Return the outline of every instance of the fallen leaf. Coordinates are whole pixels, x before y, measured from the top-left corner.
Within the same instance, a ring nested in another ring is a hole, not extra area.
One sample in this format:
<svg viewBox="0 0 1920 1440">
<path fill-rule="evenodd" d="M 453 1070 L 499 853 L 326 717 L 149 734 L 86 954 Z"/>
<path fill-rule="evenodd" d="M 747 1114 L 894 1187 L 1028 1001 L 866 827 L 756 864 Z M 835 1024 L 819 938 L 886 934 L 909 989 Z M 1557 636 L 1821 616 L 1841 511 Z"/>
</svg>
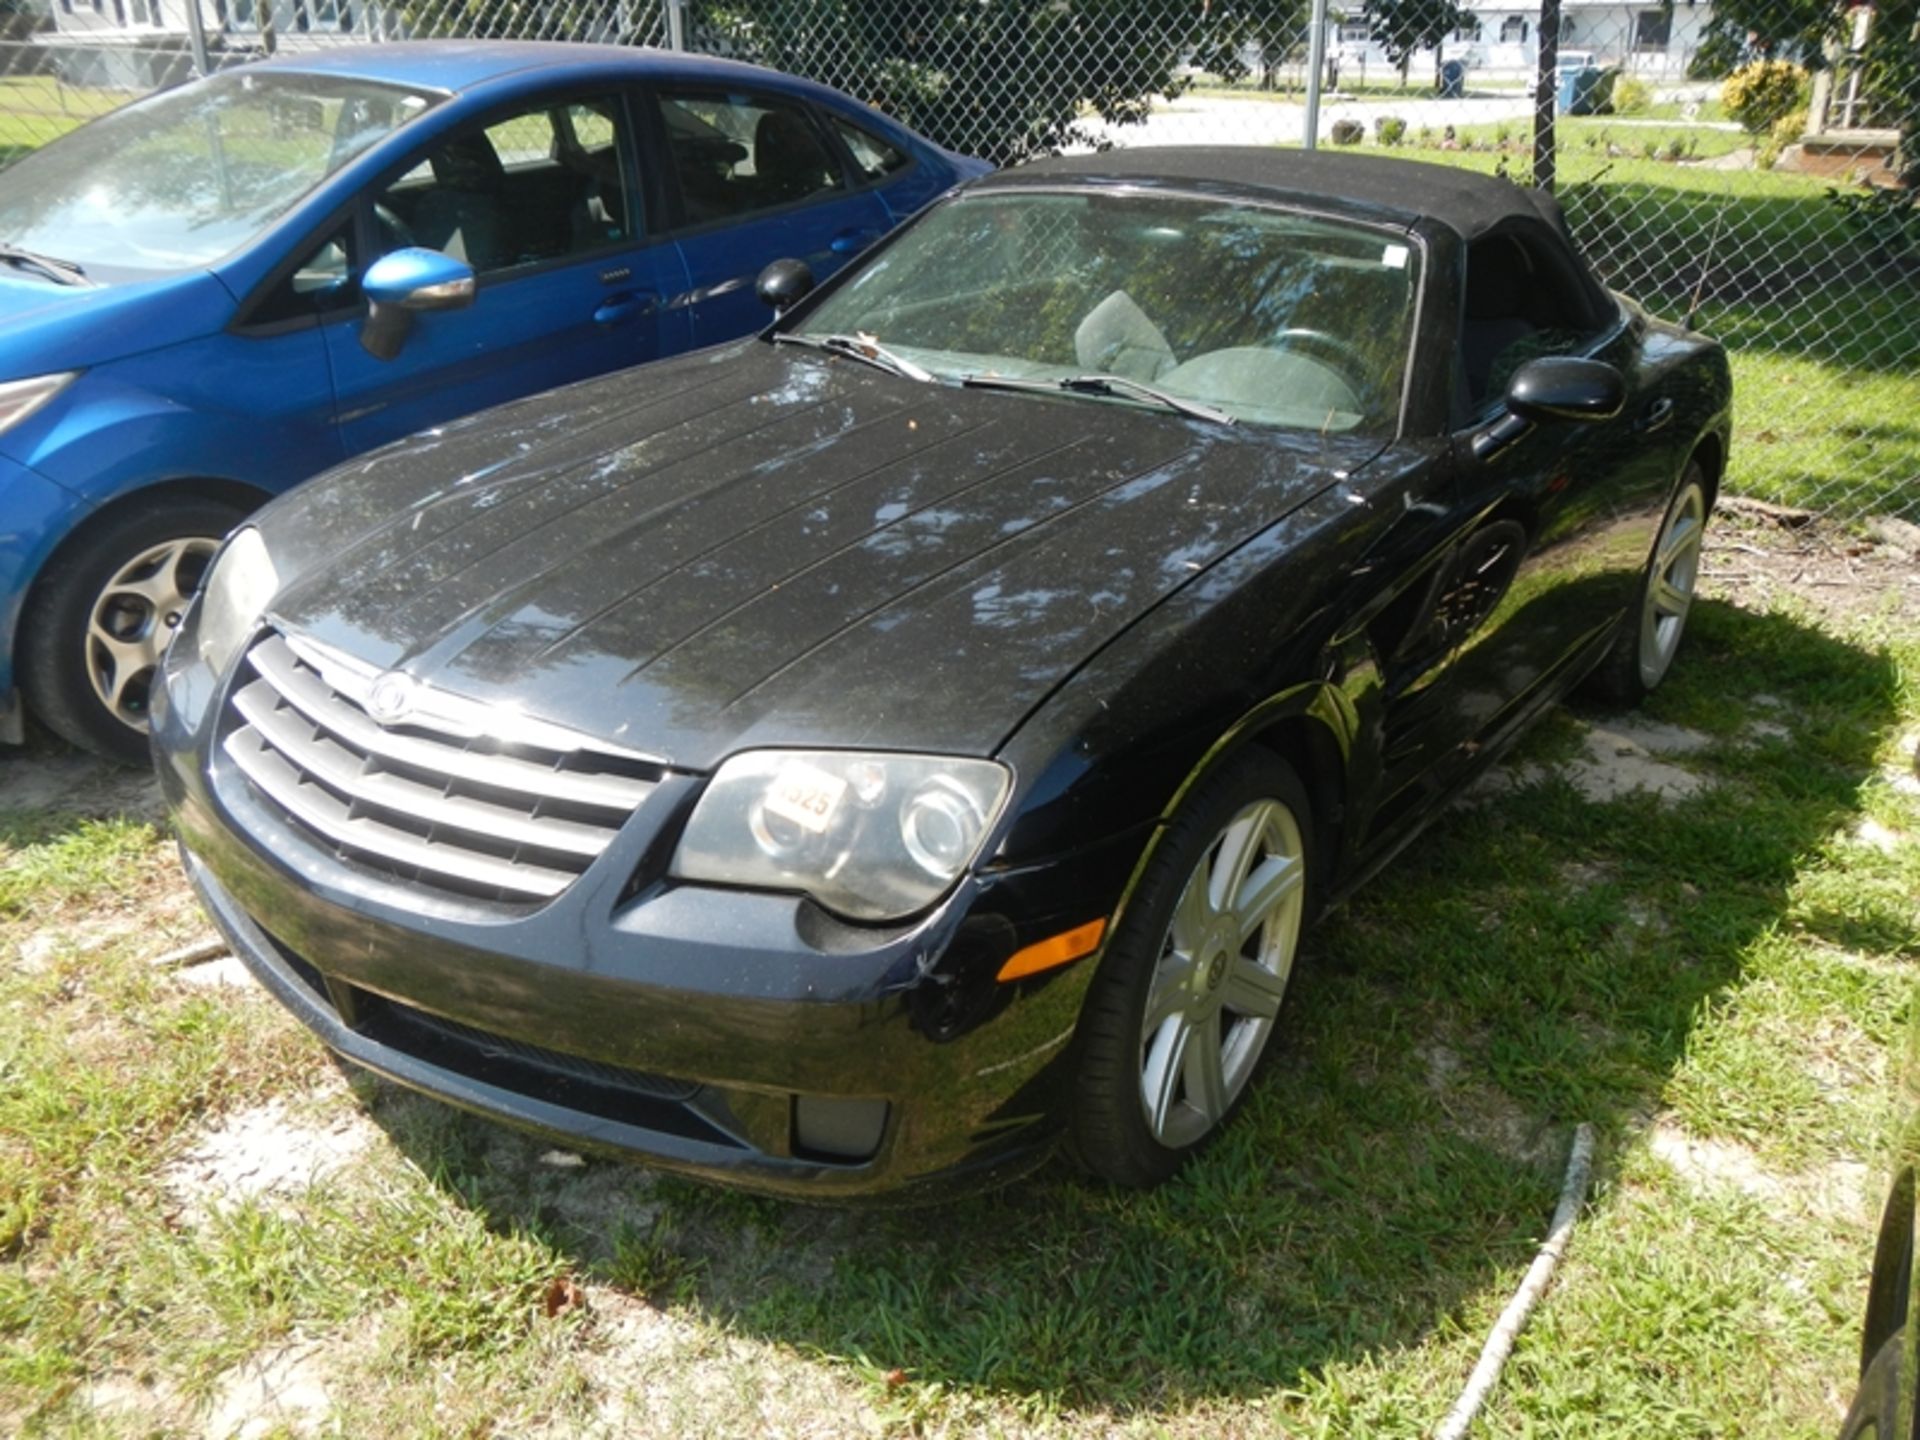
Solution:
<svg viewBox="0 0 1920 1440">
<path fill-rule="evenodd" d="M 543 1308 L 546 1316 L 552 1318 L 573 1310 L 585 1311 L 587 1303 L 585 1292 L 571 1276 L 555 1277 L 548 1283 L 543 1296 Z"/>
<path fill-rule="evenodd" d="M 888 1371 L 885 1376 L 885 1383 L 888 1388 L 896 1388 L 906 1383 L 908 1377 L 906 1371 L 901 1368 L 895 1368 Z"/>
</svg>

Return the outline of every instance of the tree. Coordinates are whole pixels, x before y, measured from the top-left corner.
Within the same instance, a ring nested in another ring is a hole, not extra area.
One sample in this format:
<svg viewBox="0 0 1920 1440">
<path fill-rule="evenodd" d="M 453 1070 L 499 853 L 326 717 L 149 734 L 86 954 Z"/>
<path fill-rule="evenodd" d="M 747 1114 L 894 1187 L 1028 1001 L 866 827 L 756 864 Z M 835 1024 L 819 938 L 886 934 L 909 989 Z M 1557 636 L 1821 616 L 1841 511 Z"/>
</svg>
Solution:
<svg viewBox="0 0 1920 1440">
<path fill-rule="evenodd" d="M 1173 96 L 1183 88 L 1173 69 L 1206 29 L 1205 0 L 712 0 L 689 16 L 689 32 L 703 38 L 695 48 L 715 50 L 836 85 L 944 145 L 1004 164 L 1095 138 L 1082 122 L 1089 112 L 1113 125 L 1143 121 L 1155 96 Z"/>
<path fill-rule="evenodd" d="M 1408 83 L 1408 73 L 1414 53 L 1430 48 L 1435 54 L 1436 82 L 1439 78 L 1442 46 L 1447 36 L 1468 23 L 1468 12 L 1453 0 L 1367 0 L 1361 11 L 1371 38 L 1383 47 L 1390 62 L 1398 69 L 1403 87 Z"/>
<path fill-rule="evenodd" d="M 1232 83 L 1247 73 L 1246 54 L 1251 50 L 1259 70 L 1259 89 L 1274 90 L 1277 66 L 1305 49 L 1311 13 L 1311 0 L 1213 0 L 1206 10 L 1205 49 L 1195 57 L 1198 64 Z"/>
</svg>

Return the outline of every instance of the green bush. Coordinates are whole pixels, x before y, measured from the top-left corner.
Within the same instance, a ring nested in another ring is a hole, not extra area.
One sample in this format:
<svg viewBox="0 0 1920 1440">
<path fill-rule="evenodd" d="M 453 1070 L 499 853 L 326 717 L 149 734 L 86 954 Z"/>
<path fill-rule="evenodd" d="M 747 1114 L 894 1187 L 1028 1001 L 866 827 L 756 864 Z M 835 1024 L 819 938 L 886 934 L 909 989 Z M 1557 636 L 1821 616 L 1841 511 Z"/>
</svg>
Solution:
<svg viewBox="0 0 1920 1440">
<path fill-rule="evenodd" d="M 1729 77 L 1722 88 L 1721 101 L 1726 112 L 1753 136 L 1769 135 L 1783 120 L 1805 105 L 1808 75 L 1801 67 L 1785 60 L 1762 60 L 1743 66 Z"/>
<path fill-rule="evenodd" d="M 1769 131 L 1756 156 L 1757 164 L 1763 169 L 1772 169 L 1788 146 L 1798 143 L 1805 133 L 1808 122 L 1808 111 L 1803 107 L 1795 110 L 1776 121 Z"/>
<path fill-rule="evenodd" d="M 1331 129 L 1331 139 L 1334 144 L 1343 146 L 1359 144 L 1365 137 L 1365 127 L 1361 122 L 1353 119 L 1342 119 L 1335 121 Z"/>
<path fill-rule="evenodd" d="M 1650 106 L 1652 98 L 1651 90 L 1646 82 L 1635 77 L 1622 75 L 1615 82 L 1611 91 L 1611 107 L 1615 113 L 1627 115 L 1642 113 Z"/>
<path fill-rule="evenodd" d="M 1375 123 L 1375 133 L 1379 144 L 1386 147 L 1396 147 L 1402 143 L 1407 133 L 1408 123 L 1405 119 L 1397 116 L 1386 115 L 1378 118 Z"/>
</svg>

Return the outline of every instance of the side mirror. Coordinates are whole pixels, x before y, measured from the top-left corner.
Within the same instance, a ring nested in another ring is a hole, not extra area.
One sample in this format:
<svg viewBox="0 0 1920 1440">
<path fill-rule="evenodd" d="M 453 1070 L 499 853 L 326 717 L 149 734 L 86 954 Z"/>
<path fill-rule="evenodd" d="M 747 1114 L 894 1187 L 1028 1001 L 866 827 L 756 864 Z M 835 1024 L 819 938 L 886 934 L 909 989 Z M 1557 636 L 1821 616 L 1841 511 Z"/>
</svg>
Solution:
<svg viewBox="0 0 1920 1440">
<path fill-rule="evenodd" d="M 795 259 L 780 259 L 769 264 L 760 272 L 756 284 L 756 291 L 761 301 L 774 310 L 776 314 L 782 313 L 807 295 L 814 287 L 815 281 L 810 267 L 803 261 Z"/>
<path fill-rule="evenodd" d="M 1611 365 L 1590 359 L 1567 357 L 1546 357 L 1526 362 L 1511 376 L 1505 400 L 1510 413 L 1535 422 L 1561 421 L 1588 422 L 1616 418 L 1626 404 L 1625 383 L 1619 371 Z"/>
<path fill-rule="evenodd" d="M 370 303 L 369 314 L 361 329 L 360 344 L 375 358 L 389 361 L 398 355 L 411 328 L 414 313 L 465 308 L 473 302 L 476 285 L 474 271 L 466 263 L 435 250 L 412 246 L 389 253 L 369 267 L 360 284 Z"/>
<path fill-rule="evenodd" d="M 1603 362 L 1577 357 L 1544 357 L 1523 363 L 1512 375 L 1505 396 L 1506 414 L 1471 439 L 1471 451 L 1477 459 L 1486 460 L 1526 434 L 1534 424 L 1560 422 L 1588 423 L 1616 418 L 1625 406 L 1625 382 L 1617 368 Z"/>
</svg>

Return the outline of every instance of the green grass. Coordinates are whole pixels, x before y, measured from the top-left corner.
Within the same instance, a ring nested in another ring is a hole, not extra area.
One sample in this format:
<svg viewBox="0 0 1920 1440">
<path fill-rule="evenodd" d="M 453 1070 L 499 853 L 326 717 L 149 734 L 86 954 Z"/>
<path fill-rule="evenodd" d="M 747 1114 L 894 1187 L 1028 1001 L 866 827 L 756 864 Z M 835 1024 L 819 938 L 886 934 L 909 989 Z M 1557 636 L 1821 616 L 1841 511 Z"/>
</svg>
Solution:
<svg viewBox="0 0 1920 1440">
<path fill-rule="evenodd" d="M 1912 762 L 1895 741 L 1920 729 L 1920 636 L 1865 621 L 1835 632 L 1793 608 L 1760 615 L 1707 601 L 1651 716 L 1710 737 L 1679 762 L 1712 782 L 1691 801 L 1586 800 L 1555 766 L 1583 752 L 1590 712 L 1558 712 L 1517 757 L 1522 786 L 1450 812 L 1312 939 L 1262 1083 L 1232 1130 L 1180 1182 L 1148 1195 L 1112 1193 L 1056 1171 L 934 1212 L 829 1212 L 732 1194 L 609 1163 L 561 1169 L 539 1159 L 545 1146 L 360 1077 L 347 1084 L 293 1021 L 251 992 L 195 986 L 145 963 L 158 942 L 135 932 L 95 945 L 84 927 L 102 906 L 158 915 L 182 897 L 164 836 L 138 824 L 45 811 L 0 825 L 0 929 L 17 959 L 0 968 L 0 1428 L 45 1435 L 197 1434 L 245 1361 L 304 1354 L 324 1382 L 336 1433 L 363 1436 L 626 1433 L 1113 1434 L 1132 1436 L 1421 1435 L 1446 1410 L 1547 1223 L 1571 1125 L 1592 1120 L 1602 1134 L 1599 1184 L 1560 1276 L 1522 1341 L 1479 1434 L 1826 1437 L 1848 1387 L 1872 1234 L 1887 1066 L 1920 966 L 1920 847 L 1906 838 L 1889 853 L 1854 836 L 1866 818 L 1908 838 L 1920 831 L 1920 803 L 1888 777 Z M 179 1162 L 271 1100 L 278 1134 L 334 1129 L 360 1137 L 339 1169 L 256 1193 L 182 1193 Z M 1681 1134 L 1742 1162 L 1733 1175 L 1688 1175 L 1654 1150 L 1661 1135 Z M 1790 728 L 1772 739 L 1749 728 L 1761 714 Z"/>
</svg>

